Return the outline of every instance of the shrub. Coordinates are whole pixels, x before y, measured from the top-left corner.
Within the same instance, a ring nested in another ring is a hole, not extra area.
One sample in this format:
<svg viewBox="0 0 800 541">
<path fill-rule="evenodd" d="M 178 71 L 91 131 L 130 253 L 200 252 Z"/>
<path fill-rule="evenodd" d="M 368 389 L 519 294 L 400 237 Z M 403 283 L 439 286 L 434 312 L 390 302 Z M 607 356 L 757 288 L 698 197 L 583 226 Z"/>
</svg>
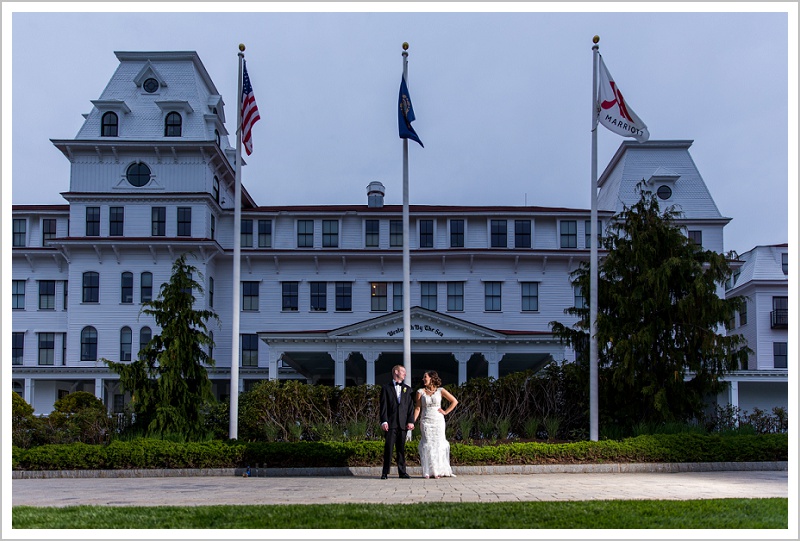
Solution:
<svg viewBox="0 0 800 541">
<path fill-rule="evenodd" d="M 34 408 L 15 392 L 12 392 L 12 445 L 22 448 L 27 448 L 36 443 L 41 439 L 43 424 L 41 420 L 34 415 Z"/>
</svg>

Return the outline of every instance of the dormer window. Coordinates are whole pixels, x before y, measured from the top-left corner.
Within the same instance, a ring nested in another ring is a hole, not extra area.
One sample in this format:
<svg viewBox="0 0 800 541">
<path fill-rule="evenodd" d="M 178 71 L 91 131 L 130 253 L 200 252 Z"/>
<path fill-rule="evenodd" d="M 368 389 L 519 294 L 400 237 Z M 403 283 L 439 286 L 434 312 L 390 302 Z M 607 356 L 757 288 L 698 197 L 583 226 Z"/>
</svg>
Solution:
<svg viewBox="0 0 800 541">
<path fill-rule="evenodd" d="M 142 187 L 149 183 L 151 176 L 150 168 L 144 163 L 138 162 L 139 163 L 134 163 L 129 166 L 126 173 L 126 178 L 130 184 L 136 187 Z"/>
<path fill-rule="evenodd" d="M 165 131 L 164 135 L 167 137 L 181 137 L 182 119 L 179 113 L 173 111 L 167 114 L 165 120 Z"/>
<path fill-rule="evenodd" d="M 151 77 L 145 80 L 142 86 L 147 93 L 154 93 L 158 90 L 160 85 L 156 79 Z"/>
<path fill-rule="evenodd" d="M 116 113 L 112 112 L 107 112 L 102 115 L 101 130 L 101 137 L 114 137 L 118 136 L 118 117 Z"/>
</svg>

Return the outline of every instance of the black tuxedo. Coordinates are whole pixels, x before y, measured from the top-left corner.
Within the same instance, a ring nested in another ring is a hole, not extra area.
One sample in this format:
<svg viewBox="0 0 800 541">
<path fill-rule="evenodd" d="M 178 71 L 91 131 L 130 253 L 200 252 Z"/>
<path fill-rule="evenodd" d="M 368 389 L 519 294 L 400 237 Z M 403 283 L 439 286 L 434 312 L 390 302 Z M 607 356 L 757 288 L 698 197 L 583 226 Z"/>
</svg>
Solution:
<svg viewBox="0 0 800 541">
<path fill-rule="evenodd" d="M 401 477 L 406 474 L 405 445 L 407 429 L 406 424 L 414 422 L 413 415 L 415 405 L 412 388 L 404 383 L 401 383 L 400 403 L 398 403 L 394 380 L 393 381 L 382 386 L 380 397 L 380 423 L 388 423 L 389 430 L 385 434 L 385 442 L 382 475 L 388 475 L 392 458 L 392 449 L 395 448 L 398 472 Z"/>
</svg>

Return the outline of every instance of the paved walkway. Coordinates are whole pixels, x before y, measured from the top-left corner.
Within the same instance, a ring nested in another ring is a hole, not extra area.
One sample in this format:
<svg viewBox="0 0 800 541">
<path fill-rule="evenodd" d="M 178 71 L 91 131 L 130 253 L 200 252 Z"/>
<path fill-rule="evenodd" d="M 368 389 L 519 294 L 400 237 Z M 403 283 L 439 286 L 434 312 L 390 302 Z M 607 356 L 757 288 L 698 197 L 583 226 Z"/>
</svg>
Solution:
<svg viewBox="0 0 800 541">
<path fill-rule="evenodd" d="M 660 499 L 679 500 L 721 498 L 788 497 L 788 471 L 785 463 L 777 463 L 779 467 L 765 470 L 755 469 L 719 470 L 709 467 L 687 467 L 667 469 L 662 465 L 642 465 L 638 468 L 627 465 L 626 469 L 602 467 L 596 471 L 584 469 L 579 473 L 547 473 L 547 469 L 532 470 L 528 473 L 507 473 L 510 469 L 495 468 L 492 473 L 471 473 L 464 469 L 454 468 L 457 477 L 425 480 L 411 467 L 412 480 L 399 479 L 394 473 L 388 480 L 380 480 L 380 468 L 363 468 L 348 475 L 311 475 L 306 471 L 294 476 L 275 476 L 243 477 L 239 475 L 190 475 L 165 477 L 15 478 L 12 482 L 12 505 L 47 506 L 60 507 L 78 505 L 127 506 L 368 503 L 394 504 L 428 502 L 570 501 L 579 500 L 634 499 Z"/>
</svg>

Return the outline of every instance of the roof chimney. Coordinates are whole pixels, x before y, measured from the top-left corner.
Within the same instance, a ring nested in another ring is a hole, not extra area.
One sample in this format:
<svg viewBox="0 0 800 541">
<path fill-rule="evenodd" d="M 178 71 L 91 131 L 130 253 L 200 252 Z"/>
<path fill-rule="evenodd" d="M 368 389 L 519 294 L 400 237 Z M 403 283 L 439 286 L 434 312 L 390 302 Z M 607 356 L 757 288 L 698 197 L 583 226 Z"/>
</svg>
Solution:
<svg viewBox="0 0 800 541">
<path fill-rule="evenodd" d="M 381 182 L 373 181 L 367 187 L 368 203 L 368 207 L 378 208 L 382 208 L 384 204 L 385 187 Z"/>
</svg>

